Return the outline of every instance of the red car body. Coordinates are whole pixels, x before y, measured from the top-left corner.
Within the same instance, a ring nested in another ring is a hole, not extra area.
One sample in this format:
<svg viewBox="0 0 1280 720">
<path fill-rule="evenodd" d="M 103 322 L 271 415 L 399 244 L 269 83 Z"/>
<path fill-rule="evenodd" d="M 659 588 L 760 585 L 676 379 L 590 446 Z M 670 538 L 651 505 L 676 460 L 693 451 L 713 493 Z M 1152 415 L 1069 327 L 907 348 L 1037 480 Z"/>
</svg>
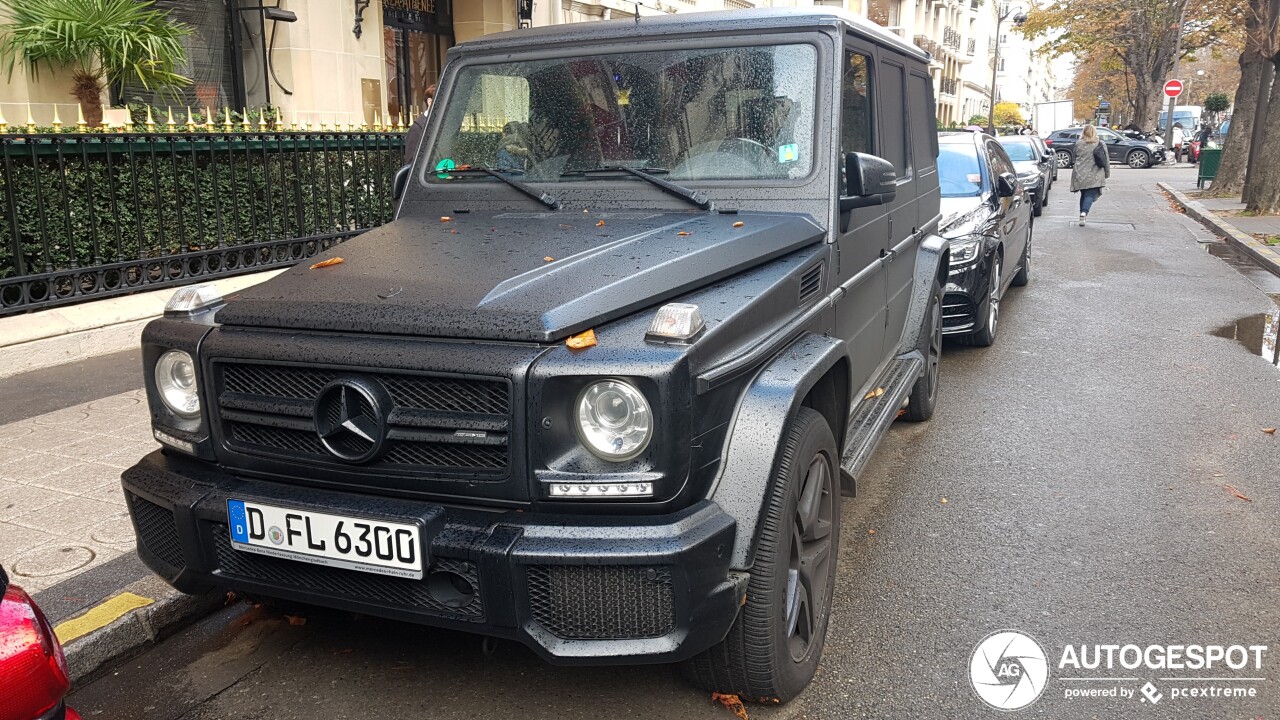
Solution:
<svg viewBox="0 0 1280 720">
<path fill-rule="evenodd" d="M 81 720 L 76 712 L 66 707 L 63 698 L 71 687 L 64 653 L 51 625 L 29 595 L 18 586 L 9 584 L 6 574 L 0 569 L 0 649 L 0 720 Z"/>
</svg>

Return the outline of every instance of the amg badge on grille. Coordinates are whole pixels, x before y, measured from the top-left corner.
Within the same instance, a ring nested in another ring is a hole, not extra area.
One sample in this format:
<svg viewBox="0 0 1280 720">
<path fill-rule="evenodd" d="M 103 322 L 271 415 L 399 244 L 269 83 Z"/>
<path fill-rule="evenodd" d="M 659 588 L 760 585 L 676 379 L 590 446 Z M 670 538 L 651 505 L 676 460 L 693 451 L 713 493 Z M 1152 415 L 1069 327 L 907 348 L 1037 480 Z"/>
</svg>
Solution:
<svg viewBox="0 0 1280 720">
<path fill-rule="evenodd" d="M 316 400 L 314 414 L 317 434 L 327 450 L 339 459 L 352 463 L 366 463 L 378 457 L 384 446 L 388 428 L 387 420 L 392 403 L 386 391 L 375 381 L 357 377 L 345 377 L 333 380 L 321 390 Z"/>
</svg>

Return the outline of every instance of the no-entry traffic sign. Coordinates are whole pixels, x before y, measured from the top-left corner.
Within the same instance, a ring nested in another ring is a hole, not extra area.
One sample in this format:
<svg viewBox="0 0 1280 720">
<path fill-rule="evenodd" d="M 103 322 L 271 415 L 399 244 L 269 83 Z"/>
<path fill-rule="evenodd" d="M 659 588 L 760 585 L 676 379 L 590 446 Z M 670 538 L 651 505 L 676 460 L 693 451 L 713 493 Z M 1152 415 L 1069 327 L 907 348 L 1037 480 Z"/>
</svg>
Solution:
<svg viewBox="0 0 1280 720">
<path fill-rule="evenodd" d="M 1183 91 L 1183 85 L 1182 81 L 1175 79 L 1166 82 L 1163 89 L 1165 95 L 1170 98 L 1177 98 Z"/>
</svg>

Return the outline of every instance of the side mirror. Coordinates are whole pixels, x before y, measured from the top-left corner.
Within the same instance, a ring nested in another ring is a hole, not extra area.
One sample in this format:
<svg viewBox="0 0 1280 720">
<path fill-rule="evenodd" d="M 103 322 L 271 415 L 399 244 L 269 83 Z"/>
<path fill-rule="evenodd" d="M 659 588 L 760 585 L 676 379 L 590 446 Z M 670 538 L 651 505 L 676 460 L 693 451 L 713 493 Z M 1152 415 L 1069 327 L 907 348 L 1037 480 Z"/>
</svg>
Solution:
<svg viewBox="0 0 1280 720">
<path fill-rule="evenodd" d="M 854 152 L 847 154 L 845 162 L 846 189 L 845 195 L 840 198 L 840 208 L 842 212 L 857 208 L 885 204 L 893 201 L 896 197 L 896 170 L 890 162 L 872 155 Z"/>
<path fill-rule="evenodd" d="M 1042 155 L 1042 159 L 1045 161 L 1053 161 L 1055 158 L 1054 153 L 1047 152 Z"/>
<path fill-rule="evenodd" d="M 996 188 L 998 197 L 1002 198 L 1014 196 L 1017 192 L 1018 188 L 1018 183 L 1016 177 L 1010 173 L 1003 173 L 997 177 Z"/>
<path fill-rule="evenodd" d="M 393 180 L 392 193 L 392 199 L 398 201 L 403 195 L 408 185 L 411 175 L 412 165 L 405 165 L 398 170 Z"/>
</svg>

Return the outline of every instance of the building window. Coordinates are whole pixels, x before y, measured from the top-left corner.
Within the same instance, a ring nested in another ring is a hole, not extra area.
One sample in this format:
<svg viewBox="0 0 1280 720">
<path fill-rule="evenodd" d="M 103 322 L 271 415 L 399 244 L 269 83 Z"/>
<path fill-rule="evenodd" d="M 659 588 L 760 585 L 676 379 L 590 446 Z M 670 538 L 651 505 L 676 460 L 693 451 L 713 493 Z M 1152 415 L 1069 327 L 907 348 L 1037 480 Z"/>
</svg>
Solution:
<svg viewBox="0 0 1280 720">
<path fill-rule="evenodd" d="M 445 53 L 454 44 L 452 0 L 383 0 L 384 48 L 389 120 L 403 114 L 407 123 L 410 114 L 425 108 L 425 90 L 438 82 L 444 65 Z"/>
<path fill-rule="evenodd" d="M 999 63 L 999 71 L 1004 71 L 1005 69 L 1005 59 L 1003 58 L 1002 57 Z"/>
<path fill-rule="evenodd" d="M 168 106 L 203 108 L 239 107 L 245 104 L 242 93 L 237 91 L 229 22 L 238 15 L 247 15 L 245 21 L 254 24 L 254 30 L 258 31 L 256 16 L 250 13 L 235 13 L 221 0 L 156 0 L 154 8 L 168 13 L 171 18 L 192 28 L 192 34 L 182 39 L 188 55 L 186 64 L 176 68 L 177 72 L 192 79 L 192 83 L 175 91 L 159 92 L 128 81 L 110 90 L 112 104 L 141 103 L 159 107 Z M 260 58 L 255 67 L 260 77 L 262 66 Z"/>
</svg>

